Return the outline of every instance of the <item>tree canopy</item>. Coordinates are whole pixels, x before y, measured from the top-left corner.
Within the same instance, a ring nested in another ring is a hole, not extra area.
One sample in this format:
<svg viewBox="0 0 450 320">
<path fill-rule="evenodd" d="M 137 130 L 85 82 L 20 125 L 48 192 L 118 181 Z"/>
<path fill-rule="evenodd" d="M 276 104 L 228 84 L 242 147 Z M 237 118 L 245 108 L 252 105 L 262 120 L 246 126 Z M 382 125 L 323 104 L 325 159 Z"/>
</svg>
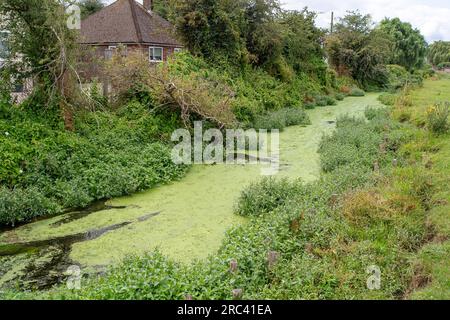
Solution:
<svg viewBox="0 0 450 320">
<path fill-rule="evenodd" d="M 374 24 L 370 15 L 364 15 L 357 11 L 349 11 L 346 16 L 340 18 L 335 28 L 335 32 L 327 37 L 326 42 L 327 51 L 330 63 L 337 71 L 340 75 L 350 75 L 363 86 L 382 86 L 387 78 L 385 66 L 389 59 L 392 45 L 390 39 L 386 36 L 382 30 L 372 28 Z"/>
<path fill-rule="evenodd" d="M 450 41 L 437 41 L 430 46 L 428 54 L 428 61 L 435 66 L 436 66 L 443 63 L 450 63 Z"/>
<path fill-rule="evenodd" d="M 103 8 L 105 3 L 101 0 L 79 0 L 78 5 L 80 7 L 81 11 L 81 15 L 82 19 L 83 19 L 92 14 L 97 12 Z"/>
<path fill-rule="evenodd" d="M 393 42 L 393 46 L 392 55 L 390 59 L 390 63 L 400 65 L 410 71 L 422 67 L 423 65 L 427 50 L 427 43 L 418 29 L 414 29 L 410 23 L 403 22 L 398 18 L 390 19 L 386 18 L 380 23 L 379 28 L 387 34 L 389 35 Z"/>
<path fill-rule="evenodd" d="M 307 10 L 297 11 L 287 11 L 282 9 L 279 0 L 189 0 L 169 1 L 177 16 L 175 20 L 178 30 L 191 52 L 197 55 L 205 57 L 208 61 L 223 62 L 236 66 L 248 64 L 262 68 L 283 79 L 289 79 L 292 72 L 322 72 L 326 65 L 323 60 L 324 55 L 322 45 L 323 32 L 314 25 L 316 14 Z"/>
</svg>

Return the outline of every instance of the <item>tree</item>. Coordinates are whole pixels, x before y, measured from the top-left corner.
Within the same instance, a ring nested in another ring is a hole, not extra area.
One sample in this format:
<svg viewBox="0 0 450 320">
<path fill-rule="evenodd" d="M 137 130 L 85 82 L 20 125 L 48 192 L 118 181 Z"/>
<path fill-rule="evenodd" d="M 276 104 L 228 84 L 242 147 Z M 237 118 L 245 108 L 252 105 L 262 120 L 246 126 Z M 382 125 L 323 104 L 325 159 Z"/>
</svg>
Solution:
<svg viewBox="0 0 450 320">
<path fill-rule="evenodd" d="M 430 46 L 428 54 L 428 61 L 435 66 L 437 66 L 442 63 L 450 63 L 450 41 L 437 41 Z"/>
<path fill-rule="evenodd" d="M 224 60 L 237 66 L 246 58 L 247 54 L 244 41 L 241 37 L 241 27 L 240 23 L 243 17 L 240 8 L 240 3 L 229 0 L 181 0 L 176 4 L 177 18 L 177 29 L 187 47 L 193 54 L 205 57 L 210 61 L 218 62 Z"/>
<path fill-rule="evenodd" d="M 410 23 L 403 22 L 398 18 L 392 19 L 386 18 L 379 24 L 379 29 L 383 31 L 390 36 L 393 41 L 393 47 L 392 56 L 390 59 L 390 63 L 400 65 L 410 71 L 422 67 L 424 63 L 424 59 L 427 51 L 427 43 L 418 29 L 414 29 Z"/>
<path fill-rule="evenodd" d="M 153 10 L 159 15 L 167 20 L 173 22 L 171 23 L 176 23 L 176 17 L 177 19 L 176 11 L 178 0 L 154 0 L 153 3 Z"/>
<path fill-rule="evenodd" d="M 249 64 L 257 67 L 261 67 L 277 78 L 288 81 L 293 77 L 294 71 L 309 73 L 316 71 L 323 72 L 326 67 L 323 61 L 323 51 L 321 47 L 323 34 L 314 24 L 315 14 L 306 10 L 301 12 L 293 11 L 289 12 L 282 9 L 279 0 L 179 0 L 175 6 L 177 26 L 180 34 L 191 52 L 213 62 L 224 62 L 229 65 L 240 66 Z M 314 60 L 309 64 L 308 59 Z"/>
<path fill-rule="evenodd" d="M 127 57 L 116 53 L 111 60 L 106 61 L 105 69 L 112 86 L 113 98 L 120 102 L 124 98 L 128 101 L 130 93 L 149 92 L 154 99 L 153 103 L 160 104 L 154 106 L 155 108 L 164 107 L 179 113 L 186 127 L 192 127 L 192 119 L 203 119 L 218 125 L 222 128 L 235 126 L 236 119 L 232 111 L 232 103 L 235 98 L 235 93 L 224 83 L 211 80 L 201 71 L 190 71 L 178 72 L 177 62 L 183 65 L 193 59 L 188 53 L 181 54 L 168 63 L 163 63 L 157 66 L 149 67 L 147 57 L 141 52 L 130 52 Z"/>
<path fill-rule="evenodd" d="M 252 58 L 253 63 L 257 65 L 262 65 L 270 63 L 279 58 L 282 54 L 282 30 L 276 20 L 277 17 L 281 11 L 278 1 L 272 0 L 250 0 L 245 3 L 245 25 L 242 31 L 243 36 L 245 37 L 246 47 Z"/>
<path fill-rule="evenodd" d="M 373 29 L 373 23 L 370 15 L 363 15 L 358 11 L 350 11 L 345 17 L 340 19 L 333 34 L 329 35 L 326 40 L 326 48 L 330 62 L 340 75 L 350 75 L 364 87 L 375 86 L 381 87 L 384 86 L 388 78 L 385 66 L 389 59 L 392 44 L 389 39 L 383 31 Z"/>
<path fill-rule="evenodd" d="M 73 92 L 72 81 L 76 75 L 75 69 L 76 55 L 76 31 L 68 29 L 67 24 L 68 17 L 65 13 L 66 1 L 48 0 L 0 0 L 0 16 L 4 17 L 3 26 L 8 32 L 7 40 L 10 59 L 3 69 L 17 79 L 33 78 L 35 87 L 35 92 L 39 92 L 39 102 L 32 105 L 44 105 L 42 107 L 59 106 L 64 116 L 67 129 L 73 129 L 72 116 L 69 98 Z"/>
<path fill-rule="evenodd" d="M 101 10 L 104 6 L 104 4 L 102 0 L 80 0 L 78 3 L 79 8 L 80 6 L 81 11 L 81 15 L 82 19 L 83 19 Z"/>
<path fill-rule="evenodd" d="M 325 33 L 315 25 L 316 14 L 306 8 L 301 11 L 287 11 L 283 13 L 279 21 L 284 33 L 283 38 L 283 53 L 288 64 L 293 67 L 294 71 L 298 73 L 305 73 L 311 75 L 318 75 L 322 76 L 327 67 L 324 60 L 325 54 L 323 47 L 323 40 Z"/>
</svg>

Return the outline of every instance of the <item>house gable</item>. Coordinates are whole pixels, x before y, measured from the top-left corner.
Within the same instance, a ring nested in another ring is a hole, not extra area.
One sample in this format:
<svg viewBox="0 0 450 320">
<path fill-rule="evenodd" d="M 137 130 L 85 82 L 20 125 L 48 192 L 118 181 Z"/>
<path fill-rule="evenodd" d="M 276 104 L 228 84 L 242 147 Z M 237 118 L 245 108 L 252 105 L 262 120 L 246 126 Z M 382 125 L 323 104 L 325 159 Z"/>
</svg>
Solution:
<svg viewBox="0 0 450 320">
<path fill-rule="evenodd" d="M 142 5 L 133 0 L 119 0 L 83 20 L 81 24 L 81 28 L 80 43 L 97 45 L 102 44 L 158 44 L 176 47 L 181 47 L 182 45 L 175 37 L 173 25 L 158 15 L 145 9 Z"/>
</svg>

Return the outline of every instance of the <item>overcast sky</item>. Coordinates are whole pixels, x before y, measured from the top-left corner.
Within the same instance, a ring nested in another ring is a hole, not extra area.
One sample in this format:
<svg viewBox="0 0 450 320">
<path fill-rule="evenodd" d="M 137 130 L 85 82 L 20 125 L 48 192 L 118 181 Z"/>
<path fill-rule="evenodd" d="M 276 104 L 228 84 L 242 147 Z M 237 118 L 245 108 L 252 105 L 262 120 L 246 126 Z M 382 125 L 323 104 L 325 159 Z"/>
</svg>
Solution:
<svg viewBox="0 0 450 320">
<path fill-rule="evenodd" d="M 450 40 L 450 0 L 369 0 L 365 1 L 357 0 L 281 0 L 286 9 L 300 9 L 307 6 L 312 10 L 323 13 L 318 16 L 317 24 L 322 27 L 329 27 L 331 18 L 331 11 L 334 11 L 337 17 L 344 15 L 347 10 L 353 10 L 358 9 L 364 13 L 370 13 L 376 22 L 380 21 L 385 17 L 398 17 L 404 21 L 410 22 L 414 27 L 419 29 L 429 42 L 440 40 Z"/>
<path fill-rule="evenodd" d="M 344 15 L 347 10 L 352 10 L 359 9 L 362 13 L 371 13 L 376 23 L 386 17 L 399 17 L 401 20 L 410 22 L 414 27 L 419 29 L 429 42 L 440 40 L 445 40 L 450 41 L 450 0 L 368 0 L 364 1 L 360 0 L 281 0 L 285 9 L 296 9 L 300 10 L 306 6 L 315 11 L 322 12 L 317 19 L 317 24 L 322 27 L 329 27 L 331 18 L 331 11 L 334 11 L 337 17 Z M 113 2 L 113 0 L 105 0 L 104 2 L 109 3 Z M 141 4 L 142 0 L 138 0 Z"/>
</svg>

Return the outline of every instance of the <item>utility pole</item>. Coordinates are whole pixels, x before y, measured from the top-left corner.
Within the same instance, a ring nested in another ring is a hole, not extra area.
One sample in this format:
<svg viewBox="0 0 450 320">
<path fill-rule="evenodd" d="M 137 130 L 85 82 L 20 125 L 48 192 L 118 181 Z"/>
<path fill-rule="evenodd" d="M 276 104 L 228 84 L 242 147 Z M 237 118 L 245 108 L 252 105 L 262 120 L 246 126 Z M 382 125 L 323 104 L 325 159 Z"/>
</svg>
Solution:
<svg viewBox="0 0 450 320">
<path fill-rule="evenodd" d="M 331 35 L 333 33 L 334 25 L 334 13 L 332 10 L 331 15 L 331 26 L 330 31 Z"/>
</svg>

